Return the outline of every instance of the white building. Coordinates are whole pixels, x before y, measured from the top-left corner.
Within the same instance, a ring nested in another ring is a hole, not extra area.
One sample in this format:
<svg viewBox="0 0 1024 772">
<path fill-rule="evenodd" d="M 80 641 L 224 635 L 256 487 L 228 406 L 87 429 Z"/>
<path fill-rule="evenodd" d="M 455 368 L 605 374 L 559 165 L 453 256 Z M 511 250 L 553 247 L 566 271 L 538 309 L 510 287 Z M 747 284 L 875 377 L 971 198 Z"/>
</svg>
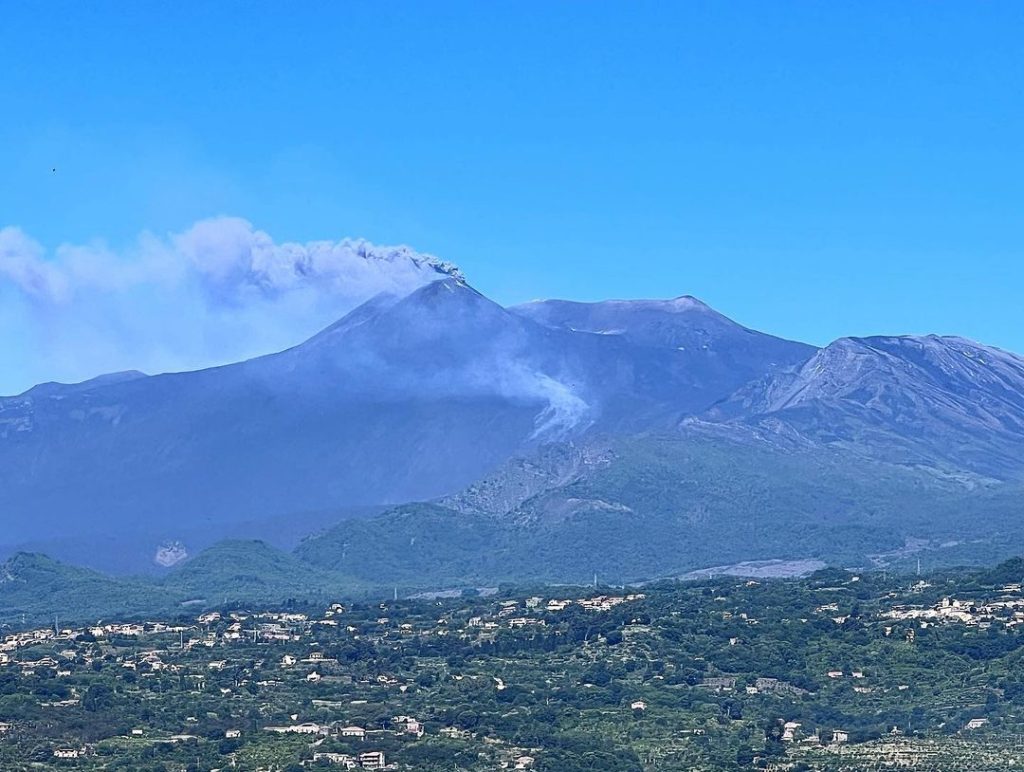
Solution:
<svg viewBox="0 0 1024 772">
<path fill-rule="evenodd" d="M 386 765 L 384 752 L 379 751 L 371 751 L 360 754 L 358 758 L 360 766 L 366 769 L 384 769 Z"/>
</svg>

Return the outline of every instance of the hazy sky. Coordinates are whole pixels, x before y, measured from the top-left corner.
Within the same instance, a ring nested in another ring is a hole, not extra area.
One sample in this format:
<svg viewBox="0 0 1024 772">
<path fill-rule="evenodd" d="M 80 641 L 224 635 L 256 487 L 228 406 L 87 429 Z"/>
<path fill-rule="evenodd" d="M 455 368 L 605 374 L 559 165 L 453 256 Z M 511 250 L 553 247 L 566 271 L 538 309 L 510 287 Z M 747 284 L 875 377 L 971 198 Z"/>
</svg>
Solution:
<svg viewBox="0 0 1024 772">
<path fill-rule="evenodd" d="M 956 333 L 1024 352 L 1024 6 L 1019 3 L 520 2 L 510 3 L 78 3 L 18 3 L 5 5 L 0 32 L 0 320 L 0 393 L 12 393 L 40 380 L 81 378 L 108 369 L 196 366 L 297 341 L 346 310 L 377 283 L 344 282 L 345 237 L 410 246 L 458 264 L 474 286 L 503 304 L 552 295 L 578 299 L 696 295 L 746 325 L 819 344 L 845 334 L 913 332 Z M 280 290 L 244 252 L 252 240 L 278 269 L 326 252 L 309 242 L 334 241 L 328 282 Z"/>
</svg>

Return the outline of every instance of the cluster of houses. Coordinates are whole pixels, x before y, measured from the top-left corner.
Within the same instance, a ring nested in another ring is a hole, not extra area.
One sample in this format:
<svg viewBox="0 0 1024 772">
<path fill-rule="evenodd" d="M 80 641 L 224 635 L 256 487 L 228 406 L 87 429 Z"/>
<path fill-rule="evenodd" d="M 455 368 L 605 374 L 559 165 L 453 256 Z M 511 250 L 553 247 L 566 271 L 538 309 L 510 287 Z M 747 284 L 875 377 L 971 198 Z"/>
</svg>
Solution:
<svg viewBox="0 0 1024 772">
<path fill-rule="evenodd" d="M 833 729 L 828 740 L 825 740 L 817 728 L 813 733 L 807 734 L 801 733 L 802 724 L 793 720 L 784 722 L 781 738 L 782 742 L 798 742 L 808 745 L 841 745 L 849 741 L 849 732 L 839 729 Z"/>
<path fill-rule="evenodd" d="M 320 724 L 312 722 L 296 723 L 278 726 L 268 726 L 263 729 L 269 732 L 280 734 L 293 734 L 330 737 L 337 737 L 353 740 L 364 740 L 369 736 L 378 735 L 387 732 L 398 734 L 412 735 L 418 738 L 423 736 L 424 730 L 422 723 L 413 717 L 405 716 L 396 716 L 392 721 L 395 727 L 391 730 L 377 729 L 366 729 L 362 727 L 353 725 L 344 725 L 344 722 L 334 722 L 327 724 Z"/>
<path fill-rule="evenodd" d="M 286 612 L 247 613 L 233 612 L 224 614 L 216 611 L 204 613 L 197 617 L 194 625 L 176 625 L 158 621 L 100 624 L 77 629 L 44 628 L 9 633 L 0 644 L 0 667 L 14 662 L 14 653 L 20 648 L 59 641 L 73 641 L 87 635 L 96 640 L 107 640 L 113 638 L 138 638 L 151 635 L 178 635 L 182 650 L 241 642 L 271 643 L 300 641 L 317 626 L 339 627 L 339 619 L 346 611 L 344 604 L 334 603 L 327 608 L 320 619 L 311 619 L 307 614 Z M 588 611 L 603 612 L 623 603 L 644 599 L 644 594 L 629 594 L 620 596 L 601 595 L 579 599 L 549 599 L 531 597 L 524 601 L 512 600 L 499 601 L 495 616 L 470 618 L 466 626 L 492 632 L 503 627 L 517 629 L 546 625 L 546 620 L 534 614 L 540 612 L 557 613 L 576 605 Z M 443 617 L 437 619 L 432 632 L 447 636 L 450 619 Z M 412 623 L 396 625 L 399 634 L 415 633 Z M 388 627 L 392 624 L 390 617 L 382 616 L 376 620 L 379 627 Z M 346 629 L 358 639 L 360 630 L 350 624 Z M 159 670 L 161 664 L 155 656 L 149 663 Z"/>
<path fill-rule="evenodd" d="M 340 766 L 346 769 L 354 769 L 358 768 L 369 769 L 386 769 L 385 753 L 381 751 L 368 751 L 354 756 L 347 754 L 331 752 L 314 752 L 313 759 L 314 764 L 323 761 Z"/>
<path fill-rule="evenodd" d="M 612 596 L 600 595 L 594 597 L 574 600 L 570 599 L 550 599 L 543 608 L 549 612 L 560 612 L 575 604 L 587 610 L 594 611 L 607 611 L 623 603 L 641 600 L 645 598 L 644 594 L 637 593 L 623 596 Z M 527 599 L 526 608 L 540 608 L 544 599 L 535 597 Z"/>
<path fill-rule="evenodd" d="M 91 666 L 96 652 L 92 644 L 119 638 L 132 638 L 142 642 L 152 640 L 163 648 L 133 646 L 108 663 L 144 677 L 162 672 L 184 677 L 193 688 L 204 689 L 207 676 L 196 672 L 196 662 L 183 659 L 181 655 L 193 650 L 224 646 L 243 641 L 265 644 L 302 641 L 318 625 L 339 626 L 338 618 L 347 611 L 342 604 L 331 604 L 320 620 L 303 614 L 273 612 L 267 613 L 211 612 L 200 614 L 192 625 L 172 625 L 161 622 L 139 622 L 97 625 L 74 629 L 40 629 L 8 634 L 0 644 L 0 667 L 17 667 L 24 676 L 48 669 L 54 675 L 71 675 L 73 666 Z M 269 733 L 308 736 L 316 746 L 329 737 L 362 741 L 384 732 L 419 738 L 425 734 L 423 723 L 413 716 L 394 716 L 390 730 L 369 729 L 340 722 L 325 724 L 298 721 L 298 716 L 292 716 L 293 723 L 263 727 Z M 322 653 L 314 642 L 304 655 L 293 653 L 295 648 L 276 659 L 282 669 L 296 668 L 304 673 L 304 680 L 311 683 L 332 677 L 341 667 L 337 660 Z M 314 758 L 349 769 L 385 769 L 387 764 L 383 750 L 371 750 L 350 754 L 316 750 Z M 546 623 L 535 616 L 521 616 L 522 601 L 503 601 L 496 612 L 511 629 Z M 526 770 L 533 766 L 533 757 L 509 748 L 505 768 Z M 56 759 L 78 759 L 91 753 L 90 747 L 57 747 L 51 752 Z M 387 628 L 373 635 L 405 634 L 414 627 L 409 623 L 395 625 L 386 617 L 380 617 L 376 625 Z M 451 617 L 435 620 L 420 620 L 419 625 L 427 633 L 447 634 Z M 408 688 L 392 675 L 376 674 L 366 684 L 381 687 Z M 202 668 L 214 674 L 231 666 L 230 660 L 203 658 Z M 159 742 L 179 743 L 199 739 L 195 734 L 153 737 Z M 453 726 L 442 729 L 440 735 L 466 740 L 471 734 Z M 39 658 L 25 657 L 21 649 L 38 651 L 41 646 L 51 653 Z M 356 638 L 368 627 L 365 619 L 358 628 L 350 624 L 346 629 Z M 238 739 L 242 734 L 240 729 L 227 729 L 225 739 Z M 143 737 L 150 733 L 144 728 L 131 729 L 131 736 Z M 13 726 L 0 723 L 0 736 L 10 733 Z M 76 692 L 71 699 L 61 701 L 60 705 L 80 703 Z M 273 660 L 258 660 L 254 666 L 257 671 Z M 530 603 L 529 609 L 546 610 L 539 601 Z M 278 681 L 264 680 L 256 682 L 262 686 L 275 685 Z M 473 620 L 465 624 L 464 635 L 476 624 Z"/>
<path fill-rule="evenodd" d="M 931 623 L 959 623 L 986 629 L 997 623 L 1011 628 L 1024 624 L 1024 597 L 1020 597 L 1020 585 L 1014 584 L 1002 587 L 1002 597 L 982 602 L 955 599 L 947 597 L 930 607 L 898 605 L 881 615 L 891 620 L 910 620 L 919 621 L 925 627 Z"/>
<path fill-rule="evenodd" d="M 353 741 L 362 741 L 387 732 L 398 734 L 412 735 L 418 738 L 423 736 L 424 730 L 422 723 L 411 716 L 397 716 L 392 720 L 395 728 L 391 730 L 375 730 L 353 725 L 345 725 L 341 722 L 322 724 L 312 722 L 296 723 L 278 726 L 266 726 L 263 731 L 279 734 L 294 734 L 318 738 L 318 744 L 323 738 L 335 737 Z M 355 754 L 320 751 L 314 751 L 314 762 L 324 761 L 349 769 L 361 768 L 366 769 L 384 769 L 386 764 L 384 751 L 372 750 Z"/>
<path fill-rule="evenodd" d="M 107 663 L 146 678 L 162 673 L 186 679 L 191 688 L 203 689 L 211 675 L 231 666 L 229 658 L 203 658 L 203 672 L 196 672 L 196 662 L 181 658 L 187 652 L 244 643 L 269 644 L 292 644 L 314 637 L 318 627 L 344 629 L 356 640 L 362 637 L 457 634 L 465 638 L 490 635 L 500 629 L 515 630 L 546 626 L 550 621 L 544 617 L 576 606 L 589 612 L 605 612 L 621 604 L 644 599 L 643 594 L 603 595 L 578 599 L 548 599 L 540 597 L 494 601 L 493 610 L 468 618 L 446 613 L 435 619 L 392 620 L 388 615 L 389 604 L 381 603 L 377 618 L 355 618 L 347 625 L 348 608 L 335 602 L 318 615 L 288 612 L 204 612 L 191 623 L 170 623 L 159 621 L 109 623 L 73 628 L 57 626 L 8 633 L 0 642 L 0 667 L 18 668 L 23 676 L 42 672 L 59 677 L 72 675 L 75 668 L 92 666 L 101 646 L 118 639 L 133 639 L 139 642 Z M 297 668 L 308 683 L 343 678 L 339 662 L 318 650 L 315 641 L 304 656 L 289 648 L 278 659 L 260 660 L 254 665 L 256 671 L 275 660 L 282 669 Z M 317 744 L 329 737 L 364 740 L 383 730 L 336 724 L 299 723 L 295 715 L 293 723 L 263 728 L 270 733 L 308 735 Z M 354 755 L 316 751 L 316 758 L 346 768 L 383 769 L 387 765 L 382 751 L 371 750 Z M 411 716 L 397 716 L 390 732 L 421 737 L 425 731 L 422 722 Z M 510 769 L 531 769 L 535 760 L 527 751 L 509 748 L 504 767 Z M 367 685 L 405 690 L 409 687 L 391 675 L 375 674 Z M 55 758 L 76 759 L 91 752 L 87 747 L 58 747 L 53 752 Z M 470 734 L 453 726 L 439 730 L 442 736 L 465 739 Z M 80 696 L 73 688 L 71 698 L 45 706 L 56 707 L 79 704 Z M 189 733 L 159 740 L 163 742 L 184 742 L 196 738 Z M 269 675 L 256 682 L 261 687 L 279 683 Z M 224 736 L 229 739 L 241 737 L 241 730 L 229 729 Z M 11 732 L 11 724 L 0 723 L 0 737 Z M 28 650 L 38 651 L 44 646 L 47 654 L 32 656 Z M 149 731 L 135 728 L 131 735 L 144 736 Z M 506 688 L 501 679 L 495 679 L 499 690 Z M 227 684 L 220 692 L 228 694 L 232 691 Z"/>
<path fill-rule="evenodd" d="M 11 633 L 5 636 L 4 640 L 0 643 L 0 664 L 6 664 L 10 662 L 12 653 L 21 648 L 49 642 L 62 637 L 71 639 L 73 631 L 56 632 L 52 627 L 43 629 L 31 630 Z"/>
</svg>

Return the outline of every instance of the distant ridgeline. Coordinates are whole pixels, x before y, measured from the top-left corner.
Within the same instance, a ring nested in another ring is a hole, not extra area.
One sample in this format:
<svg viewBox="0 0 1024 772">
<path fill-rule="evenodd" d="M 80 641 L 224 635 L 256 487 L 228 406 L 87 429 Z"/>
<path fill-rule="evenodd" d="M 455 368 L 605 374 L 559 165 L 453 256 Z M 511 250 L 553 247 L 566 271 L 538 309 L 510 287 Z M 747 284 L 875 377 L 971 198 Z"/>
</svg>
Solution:
<svg viewBox="0 0 1024 772">
<path fill-rule="evenodd" d="M 12 631 L 42 624 L 59 625 L 116 619 L 142 621 L 153 618 L 182 618 L 211 610 L 306 608 L 343 601 L 365 603 L 443 599 L 523 593 L 587 592 L 590 587 L 616 588 L 628 592 L 646 592 L 649 587 L 665 589 L 734 583 L 739 580 L 797 587 L 802 583 L 826 581 L 827 577 L 853 575 L 849 570 L 830 568 L 820 560 L 780 560 L 748 561 L 644 581 L 620 583 L 594 571 L 588 579 L 552 582 L 548 575 L 484 584 L 467 569 L 396 572 L 394 582 L 385 586 L 381 580 L 323 567 L 259 541 L 225 541 L 160 575 L 120 577 L 62 563 L 40 554 L 18 553 L 0 565 L 0 626 Z M 1024 558 L 1014 557 L 991 568 L 938 568 L 926 549 L 919 552 L 907 551 L 886 558 L 892 561 L 856 572 L 861 577 L 871 577 L 871 586 L 881 583 L 901 587 L 926 583 L 941 595 L 954 585 L 964 591 L 1016 588 L 1024 581 Z M 1024 602 L 1019 601 L 1019 622 L 1024 626 Z"/>
<path fill-rule="evenodd" d="M 203 371 L 155 376 L 126 373 L 74 385 L 44 384 L 16 397 L 0 398 L 0 554 L 33 552 L 119 576 L 149 574 L 145 603 L 194 594 L 204 601 L 219 581 L 254 594 L 285 581 L 301 592 L 420 590 L 511 582 L 635 582 L 749 561 L 817 561 L 834 566 L 893 569 L 990 563 L 1024 551 L 1024 358 L 957 337 L 845 338 L 821 349 L 743 328 L 694 298 L 593 303 L 544 301 L 503 309 L 452 275 L 402 297 L 376 297 L 298 347 L 253 360 Z M 74 582 L 103 582 L 94 575 L 19 554 L 0 581 L 0 607 L 14 608 L 23 570 L 39 574 L 38 594 Z"/>
</svg>

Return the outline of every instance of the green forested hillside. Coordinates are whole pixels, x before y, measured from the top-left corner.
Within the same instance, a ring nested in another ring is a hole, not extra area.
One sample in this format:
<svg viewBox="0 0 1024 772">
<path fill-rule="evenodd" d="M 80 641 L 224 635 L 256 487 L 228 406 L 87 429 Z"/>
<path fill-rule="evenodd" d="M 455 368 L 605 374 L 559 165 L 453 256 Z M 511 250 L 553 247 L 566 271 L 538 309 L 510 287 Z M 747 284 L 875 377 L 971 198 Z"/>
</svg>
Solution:
<svg viewBox="0 0 1024 772">
<path fill-rule="evenodd" d="M 159 584 L 179 597 L 219 604 L 224 598 L 231 600 L 254 600 L 275 601 L 287 597 L 307 598 L 336 596 L 342 592 L 351 594 L 360 588 L 356 582 L 304 562 L 261 541 L 225 541 L 201 553 L 166 576 Z"/>
<path fill-rule="evenodd" d="M 908 541 L 917 540 L 927 563 L 992 561 L 1024 545 L 1019 488 L 1011 485 L 947 479 L 929 471 L 871 462 L 840 451 L 809 450 L 778 453 L 762 445 L 680 435 L 607 440 L 580 450 L 574 466 L 561 454 L 538 454 L 536 464 L 550 463 L 554 471 L 547 476 L 516 461 L 464 493 L 436 503 L 404 506 L 371 519 L 343 524 L 298 546 L 296 554 L 304 560 L 370 581 L 389 577 L 398 582 L 438 583 L 523 580 L 584 581 L 596 573 L 610 581 L 636 581 L 746 560 L 817 558 L 834 565 L 872 565 L 872 560 L 896 560 Z"/>
<path fill-rule="evenodd" d="M 74 621 L 93 620 L 114 615 L 129 616 L 139 613 L 167 612 L 175 606 L 173 596 L 162 587 L 147 582 L 109 577 L 94 571 L 67 565 L 38 554 L 20 553 L 0 566 L 0 623 L 16 624 L 23 621 L 34 622 L 47 620 L 52 624 L 55 620 Z"/>
<path fill-rule="evenodd" d="M 0 566 L 0 623 L 16 624 L 22 621 L 91 621 L 117 616 L 121 618 L 183 612 L 228 603 L 280 603 L 298 598 L 309 600 L 357 594 L 363 589 L 362 583 L 305 563 L 260 541 L 231 541 L 216 545 L 162 577 L 129 578 L 108 576 L 91 570 L 67 565 L 41 555 L 21 553 Z"/>
</svg>

